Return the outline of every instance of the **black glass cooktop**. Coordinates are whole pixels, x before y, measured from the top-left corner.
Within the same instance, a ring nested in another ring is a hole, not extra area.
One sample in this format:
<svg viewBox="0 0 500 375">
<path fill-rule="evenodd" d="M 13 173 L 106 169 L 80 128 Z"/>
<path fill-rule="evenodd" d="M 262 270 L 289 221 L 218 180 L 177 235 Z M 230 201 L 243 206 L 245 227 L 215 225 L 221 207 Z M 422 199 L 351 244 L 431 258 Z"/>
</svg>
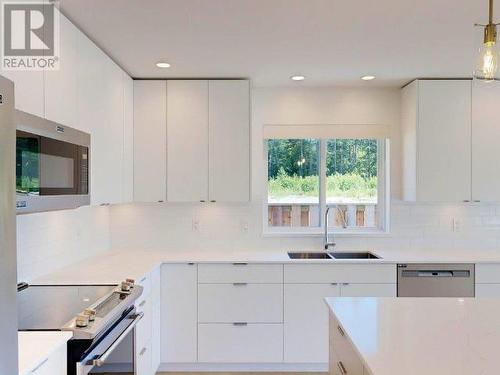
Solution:
<svg viewBox="0 0 500 375">
<path fill-rule="evenodd" d="M 99 299 L 114 289 L 117 285 L 65 286 L 43 286 L 31 285 L 26 288 L 18 291 L 18 330 L 58 330 L 65 324 L 86 308 L 93 304 Z"/>
</svg>

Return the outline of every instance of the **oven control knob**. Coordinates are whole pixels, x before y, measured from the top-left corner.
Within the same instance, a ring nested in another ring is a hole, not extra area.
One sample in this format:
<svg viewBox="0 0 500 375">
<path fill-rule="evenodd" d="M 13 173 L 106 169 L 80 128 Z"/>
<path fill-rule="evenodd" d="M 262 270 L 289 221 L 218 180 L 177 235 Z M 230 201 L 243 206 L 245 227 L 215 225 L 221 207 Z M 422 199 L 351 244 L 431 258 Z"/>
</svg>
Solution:
<svg viewBox="0 0 500 375">
<path fill-rule="evenodd" d="M 129 292 L 131 288 L 131 284 L 125 281 L 121 283 L 121 290 L 125 292 Z"/>
<path fill-rule="evenodd" d="M 130 284 L 130 285 L 133 289 L 135 282 L 135 280 L 130 278 L 127 278 L 125 281 Z"/>
<path fill-rule="evenodd" d="M 91 322 L 95 320 L 96 314 L 96 310 L 89 308 L 88 308 L 84 310 L 83 315 L 89 316 L 88 317 L 89 322 Z"/>
<path fill-rule="evenodd" d="M 76 327 L 82 328 L 87 327 L 89 323 L 89 319 L 88 315 L 80 314 L 76 317 L 75 321 Z"/>
</svg>

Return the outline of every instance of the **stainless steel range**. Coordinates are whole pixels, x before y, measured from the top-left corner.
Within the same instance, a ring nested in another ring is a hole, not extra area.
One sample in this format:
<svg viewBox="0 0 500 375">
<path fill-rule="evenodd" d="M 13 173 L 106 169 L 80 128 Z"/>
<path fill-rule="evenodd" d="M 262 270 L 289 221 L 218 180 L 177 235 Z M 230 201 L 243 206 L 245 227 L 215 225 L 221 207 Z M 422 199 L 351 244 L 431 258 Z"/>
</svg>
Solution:
<svg viewBox="0 0 500 375">
<path fill-rule="evenodd" d="M 129 279 L 118 286 L 114 285 L 34 285 L 20 284 L 18 292 L 18 324 L 19 330 L 63 330 L 72 331 L 74 336 L 67 344 L 68 353 L 67 362 L 68 369 L 67 374 L 72 375 L 103 374 L 110 370 L 113 366 L 123 373 L 135 374 L 135 326 L 142 317 L 142 313 L 136 314 L 134 302 L 142 293 L 142 287 L 134 284 L 133 280 Z"/>
</svg>

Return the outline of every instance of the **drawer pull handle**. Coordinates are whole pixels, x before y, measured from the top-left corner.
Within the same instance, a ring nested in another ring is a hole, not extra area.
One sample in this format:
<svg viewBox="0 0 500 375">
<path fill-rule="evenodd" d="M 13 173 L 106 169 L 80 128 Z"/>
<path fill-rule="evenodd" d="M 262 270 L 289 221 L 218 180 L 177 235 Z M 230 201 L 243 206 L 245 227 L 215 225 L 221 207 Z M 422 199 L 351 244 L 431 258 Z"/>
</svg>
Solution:
<svg viewBox="0 0 500 375">
<path fill-rule="evenodd" d="M 347 374 L 347 372 L 342 362 L 338 360 L 337 365 L 342 375 L 343 374 Z"/>
<path fill-rule="evenodd" d="M 241 262 L 237 262 L 235 263 L 231 263 L 235 266 L 245 266 L 249 263 Z"/>
<path fill-rule="evenodd" d="M 331 283 L 332 286 L 338 286 L 338 283 Z"/>
<path fill-rule="evenodd" d="M 35 373 L 47 362 L 49 358 L 45 358 L 42 362 L 31 371 L 31 373 Z"/>
<path fill-rule="evenodd" d="M 143 300 L 139 305 L 139 307 L 143 307 L 146 303 L 146 300 Z"/>
<path fill-rule="evenodd" d="M 337 328 L 339 332 L 342 336 L 345 336 L 345 333 L 342 328 L 338 325 Z"/>
<path fill-rule="evenodd" d="M 194 262 L 188 262 L 187 264 L 191 266 L 195 264 Z"/>
<path fill-rule="evenodd" d="M 234 322 L 233 325 L 236 326 L 246 326 L 249 324 L 246 322 Z"/>
<path fill-rule="evenodd" d="M 248 284 L 246 283 L 233 283 L 233 286 L 245 286 Z"/>
<path fill-rule="evenodd" d="M 348 283 L 342 283 L 343 286 L 347 286 L 350 284 Z"/>
<path fill-rule="evenodd" d="M 144 283 L 142 282 L 146 281 L 147 277 L 143 277 L 140 281 L 140 283 Z"/>
<path fill-rule="evenodd" d="M 148 350 L 146 349 L 148 348 L 144 347 L 139 354 L 139 355 L 143 356 L 141 355 L 145 355 L 143 354 Z"/>
</svg>

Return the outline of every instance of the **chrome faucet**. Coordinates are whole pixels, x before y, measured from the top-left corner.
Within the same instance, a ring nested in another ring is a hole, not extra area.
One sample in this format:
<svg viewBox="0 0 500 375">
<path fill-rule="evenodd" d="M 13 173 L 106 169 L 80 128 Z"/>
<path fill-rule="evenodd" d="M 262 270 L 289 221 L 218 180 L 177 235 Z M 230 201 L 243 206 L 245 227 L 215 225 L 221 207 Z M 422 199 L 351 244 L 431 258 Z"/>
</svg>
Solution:
<svg viewBox="0 0 500 375">
<path fill-rule="evenodd" d="M 331 247 L 335 247 L 336 243 L 334 241 L 333 235 L 332 233 L 332 238 L 330 243 L 328 233 L 329 215 L 329 211 L 331 207 L 327 207 L 325 212 L 324 223 L 324 249 L 327 250 Z"/>
</svg>

